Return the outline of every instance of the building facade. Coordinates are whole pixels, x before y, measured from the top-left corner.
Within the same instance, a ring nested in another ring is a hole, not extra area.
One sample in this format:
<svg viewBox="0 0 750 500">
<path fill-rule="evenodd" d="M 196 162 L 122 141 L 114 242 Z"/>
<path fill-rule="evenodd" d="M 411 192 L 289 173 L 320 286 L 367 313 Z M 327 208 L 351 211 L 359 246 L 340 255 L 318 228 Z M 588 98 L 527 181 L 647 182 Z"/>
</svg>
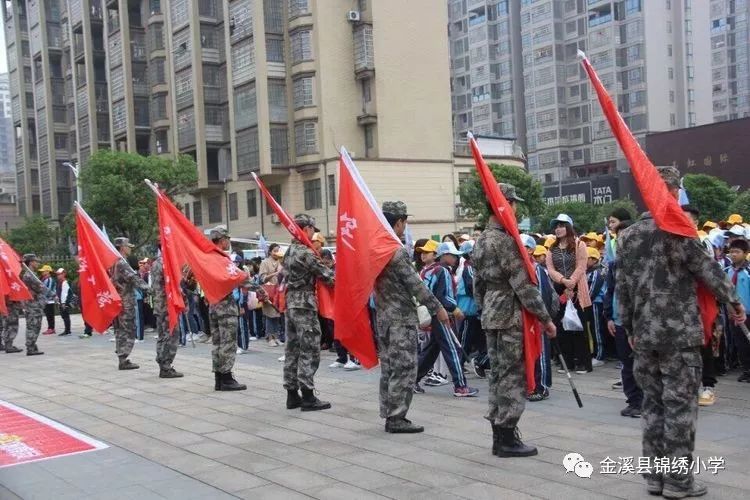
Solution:
<svg viewBox="0 0 750 500">
<path fill-rule="evenodd" d="M 750 116 L 750 0 L 710 0 L 710 24 L 713 112 L 715 121 L 731 120 Z"/>
<path fill-rule="evenodd" d="M 710 103 L 711 75 L 697 66 L 709 58 L 709 3 L 686 0 L 645 1 L 641 0 L 449 0 L 451 52 L 455 135 L 459 137 L 470 129 L 517 136 L 527 150 L 529 171 L 545 183 L 575 175 L 577 167 L 616 159 L 620 153 L 577 57 L 578 50 L 585 51 L 604 84 L 614 97 L 623 116 L 633 132 L 641 139 L 647 131 L 668 130 L 710 123 L 714 119 Z"/>
<path fill-rule="evenodd" d="M 12 120 L 11 97 L 8 74 L 0 74 L 0 186 L 0 193 L 8 194 L 15 196 L 15 162 L 14 139 L 14 129 Z"/>
<path fill-rule="evenodd" d="M 16 157 L 21 212 L 41 213 L 57 220 L 69 209 L 74 191 L 65 162 L 85 164 L 92 153 L 103 147 L 143 154 L 190 154 L 198 164 L 198 185 L 181 200 L 186 215 L 199 227 L 226 224 L 235 235 L 249 237 L 261 232 L 268 238 L 286 238 L 284 229 L 262 200 L 250 174 L 257 172 L 289 212 L 310 212 L 328 236 L 335 235 L 338 147 L 347 147 L 378 200 L 402 199 L 412 207 L 414 231 L 433 234 L 461 227 L 458 179 L 474 167 L 465 157 L 455 156 L 451 122 L 447 5 L 429 0 L 412 0 L 409 7 L 420 10 L 419 18 L 403 15 L 404 3 L 394 0 L 12 0 L 3 4 L 9 57 L 14 121 L 19 130 Z M 523 166 L 521 154 L 496 159 Z"/>
</svg>

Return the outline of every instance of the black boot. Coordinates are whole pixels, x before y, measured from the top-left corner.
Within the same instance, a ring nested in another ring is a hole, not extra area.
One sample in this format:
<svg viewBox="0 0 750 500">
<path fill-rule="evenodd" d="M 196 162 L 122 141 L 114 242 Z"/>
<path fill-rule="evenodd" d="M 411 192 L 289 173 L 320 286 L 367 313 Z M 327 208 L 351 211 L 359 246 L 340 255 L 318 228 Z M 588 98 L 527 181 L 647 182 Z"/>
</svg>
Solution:
<svg viewBox="0 0 750 500">
<path fill-rule="evenodd" d="M 215 376 L 215 391 L 219 391 L 221 386 L 221 373 L 217 372 L 214 372 Z"/>
<path fill-rule="evenodd" d="M 231 371 L 220 375 L 220 384 L 219 391 L 235 391 L 246 390 L 247 386 L 243 384 L 239 384 L 233 377 Z"/>
<path fill-rule="evenodd" d="M 493 439 L 492 450 L 492 454 L 498 456 L 498 451 L 500 447 L 501 435 L 501 427 L 493 423 L 492 425 Z"/>
<path fill-rule="evenodd" d="M 121 359 L 119 362 L 119 367 L 118 365 L 119 370 L 130 370 L 139 369 L 139 365 L 132 363 L 129 359 L 125 358 L 126 359 Z"/>
<path fill-rule="evenodd" d="M 287 390 L 287 394 L 286 409 L 295 409 L 300 407 L 302 403 L 302 400 L 298 391 L 296 390 Z"/>
<path fill-rule="evenodd" d="M 165 369 L 161 367 L 159 377 L 162 378 L 179 378 L 183 377 L 183 374 L 170 367 Z"/>
<path fill-rule="evenodd" d="M 401 417 L 387 417 L 385 425 L 385 431 L 389 433 L 420 433 L 424 431 L 424 427 L 414 424 L 408 419 Z"/>
<path fill-rule="evenodd" d="M 309 389 L 302 388 L 301 390 L 302 394 L 301 411 L 315 411 L 327 409 L 331 408 L 331 403 L 319 400 L 314 394 L 313 390 Z"/>
<path fill-rule="evenodd" d="M 19 348 L 12 345 L 12 344 L 10 345 L 6 345 L 5 352 L 8 353 L 15 353 L 22 352 L 22 349 Z"/>
<path fill-rule="evenodd" d="M 500 440 L 497 452 L 495 455 L 499 457 L 523 457 L 534 456 L 538 454 L 536 447 L 525 445 L 521 440 L 520 430 L 519 432 L 516 426 L 511 428 L 500 428 Z"/>
<path fill-rule="evenodd" d="M 43 355 L 45 353 L 41 351 L 40 351 L 36 345 L 31 346 L 33 347 L 28 347 L 26 351 L 27 356 Z"/>
</svg>

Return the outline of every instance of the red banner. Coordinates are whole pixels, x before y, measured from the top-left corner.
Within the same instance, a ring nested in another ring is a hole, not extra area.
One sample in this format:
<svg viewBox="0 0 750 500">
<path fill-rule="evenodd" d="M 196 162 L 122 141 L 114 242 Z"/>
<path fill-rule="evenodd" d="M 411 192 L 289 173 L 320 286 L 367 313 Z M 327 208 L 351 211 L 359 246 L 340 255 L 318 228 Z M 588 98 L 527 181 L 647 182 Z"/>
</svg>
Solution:
<svg viewBox="0 0 750 500">
<path fill-rule="evenodd" d="M 31 462 L 107 448 L 106 444 L 94 440 L 60 424 L 44 417 L 6 402 L 0 401 L 0 468 Z"/>
<path fill-rule="evenodd" d="M 122 309 L 122 301 L 112 282 L 107 270 L 113 266 L 120 258 L 119 254 L 114 254 L 108 241 L 104 241 L 98 229 L 82 208 L 77 204 L 76 211 L 76 223 L 78 246 L 79 281 L 82 315 L 86 322 L 99 333 L 103 333 L 120 313 Z"/>
<path fill-rule="evenodd" d="M 376 279 L 402 244 L 386 220 L 347 152 L 342 148 L 339 166 L 339 181 L 336 270 L 336 283 L 337 291 L 334 303 L 335 324 L 345 326 L 335 328 L 335 336 L 367 369 L 376 366 L 378 362 L 369 315 L 368 304 Z"/>
<path fill-rule="evenodd" d="M 0 308 L 4 308 L 6 299 L 16 302 L 21 302 L 33 299 L 32 295 L 21 278 L 21 259 L 17 252 L 6 242 L 0 237 L 0 273 L 4 274 L 4 279 L 0 283 L 0 296 L 3 296 L 0 300 Z"/>
<path fill-rule="evenodd" d="M 494 215 L 504 228 L 513 238 L 516 244 L 530 280 L 534 285 L 538 285 L 536 274 L 530 258 L 520 238 L 516 217 L 509 203 L 501 191 L 490 169 L 483 158 L 476 141 L 473 136 L 469 136 L 469 142 L 479 177 L 487 198 L 493 210 Z M 527 391 L 531 394 L 535 389 L 536 385 L 534 377 L 536 360 L 540 357 L 542 349 L 542 343 L 539 320 L 532 313 L 522 308 L 524 355 Z"/>
</svg>

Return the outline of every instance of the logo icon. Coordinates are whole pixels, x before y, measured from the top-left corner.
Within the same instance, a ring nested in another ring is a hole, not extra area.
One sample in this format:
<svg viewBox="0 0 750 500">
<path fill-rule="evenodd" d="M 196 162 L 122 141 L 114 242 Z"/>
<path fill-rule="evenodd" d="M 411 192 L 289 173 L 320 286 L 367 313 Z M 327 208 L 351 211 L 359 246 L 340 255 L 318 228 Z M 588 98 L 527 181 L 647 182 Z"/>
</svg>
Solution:
<svg viewBox="0 0 750 500">
<path fill-rule="evenodd" d="M 581 454 L 573 452 L 568 454 L 563 458 L 563 462 L 562 464 L 566 471 L 566 473 L 574 472 L 579 478 L 590 478 L 593 473 L 593 467 L 591 463 L 587 462 Z"/>
</svg>

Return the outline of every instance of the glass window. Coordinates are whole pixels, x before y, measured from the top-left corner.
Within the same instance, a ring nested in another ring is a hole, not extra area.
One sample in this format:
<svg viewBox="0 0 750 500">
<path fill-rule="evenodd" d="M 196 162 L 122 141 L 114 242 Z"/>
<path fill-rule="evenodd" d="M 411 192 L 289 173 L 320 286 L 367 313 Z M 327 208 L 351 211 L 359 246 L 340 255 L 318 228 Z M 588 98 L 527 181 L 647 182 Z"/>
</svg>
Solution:
<svg viewBox="0 0 750 500">
<path fill-rule="evenodd" d="M 253 39 L 249 38 L 233 45 L 231 49 L 231 56 L 233 72 L 233 83 L 237 84 L 255 76 L 255 59 Z"/>
<path fill-rule="evenodd" d="M 316 122 L 312 121 L 303 121 L 295 124 L 295 149 L 297 157 L 309 154 L 313 154 L 317 152 Z"/>
<path fill-rule="evenodd" d="M 268 79 L 268 90 L 269 106 L 270 120 L 273 122 L 288 122 L 287 100 L 286 85 L 285 80 Z"/>
<path fill-rule="evenodd" d="M 208 197 L 207 201 L 208 205 L 208 220 L 209 224 L 222 222 L 222 197 L 218 195 Z"/>
<path fill-rule="evenodd" d="M 257 125 L 257 107 L 255 83 L 254 82 L 242 87 L 237 88 L 234 93 L 235 101 L 234 105 L 235 123 L 236 130 L 238 130 Z"/>
<path fill-rule="evenodd" d="M 195 201 L 193 204 L 193 217 L 194 217 L 193 221 L 195 225 L 200 226 L 202 225 L 202 205 L 200 201 Z"/>
<path fill-rule="evenodd" d="M 302 15 L 310 13 L 309 4 L 309 0 L 289 0 L 289 17 L 292 18 Z"/>
<path fill-rule="evenodd" d="M 271 147 L 271 161 L 272 165 L 277 165 L 284 166 L 289 164 L 288 145 L 288 134 L 287 127 L 273 126 L 270 131 Z"/>
<path fill-rule="evenodd" d="M 267 61 L 272 62 L 277 62 L 284 63 L 284 42 L 283 37 L 279 36 L 269 35 L 266 38 L 266 43 Z"/>
<path fill-rule="evenodd" d="M 300 62 L 313 59 L 311 40 L 311 30 L 307 29 L 299 30 L 291 34 L 290 39 L 292 60 L 292 64 L 296 64 Z"/>
<path fill-rule="evenodd" d="M 337 201 L 337 196 L 336 185 L 335 174 L 329 174 L 327 182 L 328 195 L 328 199 L 329 205 L 336 205 Z"/>
<path fill-rule="evenodd" d="M 284 21 L 283 8 L 284 2 L 276 0 L 263 0 L 265 32 L 270 33 L 282 34 L 284 29 Z"/>
<path fill-rule="evenodd" d="M 314 106 L 313 85 L 314 76 L 303 76 L 295 79 L 293 83 L 294 101 L 294 108 L 297 109 L 308 106 Z"/>
<path fill-rule="evenodd" d="M 267 188 L 272 197 L 277 201 L 279 205 L 283 206 L 282 193 L 281 185 L 274 185 L 272 186 L 267 186 Z M 270 204 L 266 201 L 265 206 L 266 204 L 266 215 L 275 213 L 273 209 Z"/>
<path fill-rule="evenodd" d="M 238 173 L 247 173 L 259 169 L 259 148 L 257 127 L 252 127 L 236 133 L 236 140 Z"/>
<path fill-rule="evenodd" d="M 229 193 L 228 198 L 229 220 L 236 220 L 239 218 L 238 209 L 238 198 L 237 193 Z"/>
<path fill-rule="evenodd" d="M 251 189 L 246 191 L 247 211 L 247 217 L 257 217 L 257 193 L 256 189 Z"/>
<path fill-rule="evenodd" d="M 322 199 L 321 178 L 303 181 L 304 193 L 305 210 L 313 210 L 322 208 Z"/>
</svg>

